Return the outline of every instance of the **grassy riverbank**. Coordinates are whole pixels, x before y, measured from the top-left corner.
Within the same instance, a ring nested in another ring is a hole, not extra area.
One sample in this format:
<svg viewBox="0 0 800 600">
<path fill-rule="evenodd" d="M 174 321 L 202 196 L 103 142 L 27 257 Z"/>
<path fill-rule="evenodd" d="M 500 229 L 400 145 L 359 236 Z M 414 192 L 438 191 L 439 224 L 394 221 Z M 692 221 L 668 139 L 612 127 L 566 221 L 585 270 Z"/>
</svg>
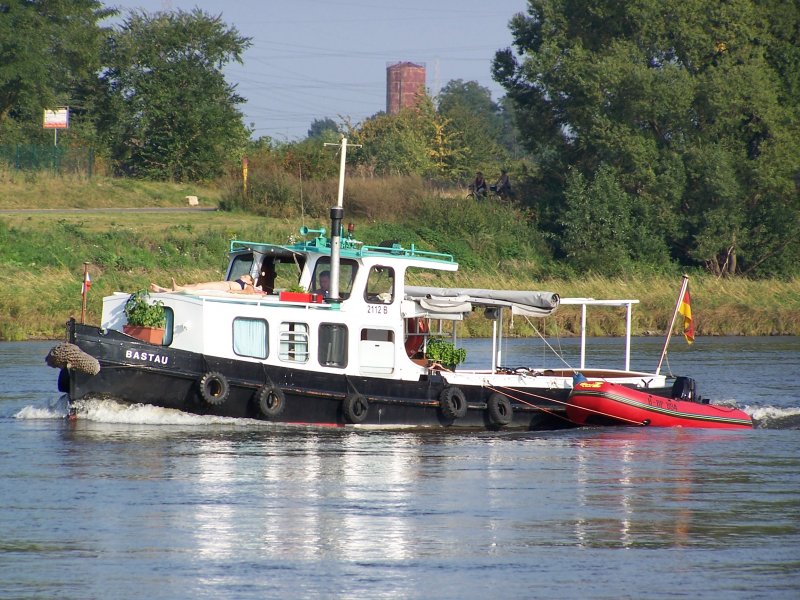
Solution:
<svg viewBox="0 0 800 600">
<path fill-rule="evenodd" d="M 206 206 L 220 197 L 219 192 L 169 184 L 146 184 L 122 180 L 60 181 L 41 177 L 25 187 L 26 203 L 16 196 L 21 184 L 0 179 L 0 210 L 29 208 L 49 209 L 81 207 L 82 198 L 93 206 L 82 212 L 0 213 L 0 340 L 62 337 L 66 319 L 80 314 L 83 261 L 88 262 L 92 279 L 86 322 L 99 323 L 103 296 L 118 290 L 133 291 L 154 282 L 167 283 L 173 275 L 179 282 L 219 279 L 226 265 L 229 239 L 284 240 L 297 233 L 300 217 L 271 218 L 228 212 L 103 212 L 91 208 L 159 206 L 176 207 L 185 205 L 184 195 L 199 195 Z M 634 275 L 623 279 L 553 276 L 559 271 L 541 261 L 534 232 L 524 229 L 519 215 L 509 208 L 497 207 L 476 211 L 469 204 L 443 206 L 441 198 L 420 199 L 405 221 L 378 224 L 356 219 L 357 237 L 371 244 L 390 237 L 420 247 L 454 252 L 463 269 L 436 282 L 426 278 L 415 283 L 520 289 L 547 289 L 565 296 L 638 299 L 642 302 L 634 310 L 634 333 L 661 335 L 672 313 L 680 280 L 679 274 L 652 276 Z M 693 309 L 699 335 L 800 335 L 800 281 L 717 279 L 700 274 L 691 278 Z M 515 318 L 514 334 L 530 335 L 532 325 L 553 334 L 569 335 L 577 331 L 580 317 L 578 310 L 567 306 L 545 321 Z M 593 309 L 590 315 L 591 335 L 621 334 L 624 326 L 621 309 Z M 463 323 L 464 334 L 488 335 L 488 321 L 477 315 Z M 305 221 L 308 226 L 328 224 Z M 447 215 L 439 219 L 430 216 L 438 213 Z M 96 190 L 112 190 L 106 195 Z"/>
</svg>

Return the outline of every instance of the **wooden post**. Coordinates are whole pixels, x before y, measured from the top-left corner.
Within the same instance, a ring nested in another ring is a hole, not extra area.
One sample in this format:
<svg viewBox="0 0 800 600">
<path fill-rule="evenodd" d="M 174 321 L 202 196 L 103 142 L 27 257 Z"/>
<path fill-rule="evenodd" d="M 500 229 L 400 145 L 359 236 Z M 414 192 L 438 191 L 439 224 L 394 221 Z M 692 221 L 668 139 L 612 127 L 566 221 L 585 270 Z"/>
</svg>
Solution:
<svg viewBox="0 0 800 600">
<path fill-rule="evenodd" d="M 82 284 L 82 302 L 80 323 L 85 325 L 85 319 L 86 309 L 88 290 L 86 285 L 88 269 L 89 262 L 83 262 L 84 266 Z"/>
<path fill-rule="evenodd" d="M 242 161 L 242 166 L 243 188 L 243 195 L 247 195 L 248 179 L 248 158 L 243 156 Z"/>
</svg>

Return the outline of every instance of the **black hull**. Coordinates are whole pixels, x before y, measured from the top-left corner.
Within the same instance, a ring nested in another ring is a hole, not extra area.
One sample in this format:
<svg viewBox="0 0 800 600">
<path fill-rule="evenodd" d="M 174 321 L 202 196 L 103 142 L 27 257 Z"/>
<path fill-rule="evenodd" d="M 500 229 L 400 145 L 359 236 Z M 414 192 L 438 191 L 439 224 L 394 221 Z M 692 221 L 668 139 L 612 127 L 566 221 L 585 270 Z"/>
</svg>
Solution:
<svg viewBox="0 0 800 600">
<path fill-rule="evenodd" d="M 125 402 L 148 404 L 203 415 L 258 419 L 282 423 L 342 426 L 352 424 L 369 426 L 486 429 L 512 428 L 529 430 L 558 429 L 572 426 L 566 418 L 564 408 L 570 390 L 535 390 L 537 398 L 514 394 L 513 388 L 507 388 L 513 413 L 500 422 L 488 405 L 492 390 L 479 386 L 459 386 L 466 400 L 466 414 L 453 418 L 442 409 L 440 398 L 448 384 L 439 374 L 425 375 L 417 381 L 401 381 L 371 377 L 357 377 L 279 367 L 210 356 L 148 344 L 113 330 L 105 330 L 78 324 L 70 324 L 70 342 L 100 362 L 101 368 L 99 374 L 91 375 L 72 369 L 61 378 L 72 402 L 86 397 L 109 396 Z M 203 376 L 210 373 L 219 374 L 228 390 L 222 403 L 203 394 Z M 264 388 L 279 390 L 284 399 L 283 408 L 278 415 L 265 414 L 259 403 Z M 365 413 L 354 417 L 346 402 L 357 394 L 366 399 L 368 407 Z M 524 402 L 514 401 L 514 395 L 524 398 Z"/>
</svg>

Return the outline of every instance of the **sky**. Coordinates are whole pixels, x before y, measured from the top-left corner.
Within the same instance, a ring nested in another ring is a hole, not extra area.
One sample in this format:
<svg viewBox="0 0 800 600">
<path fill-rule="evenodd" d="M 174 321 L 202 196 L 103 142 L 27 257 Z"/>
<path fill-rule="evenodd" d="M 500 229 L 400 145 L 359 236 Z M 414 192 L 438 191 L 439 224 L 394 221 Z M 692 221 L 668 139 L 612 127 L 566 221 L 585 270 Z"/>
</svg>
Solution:
<svg viewBox="0 0 800 600">
<path fill-rule="evenodd" d="M 339 123 L 344 118 L 356 124 L 386 108 L 386 66 L 396 62 L 407 61 L 425 64 L 428 90 L 434 95 L 450 80 L 476 81 L 490 90 L 495 101 L 503 95 L 503 89 L 491 79 L 491 62 L 496 50 L 513 45 L 508 23 L 513 15 L 526 10 L 527 0 L 123 0 L 110 0 L 104 5 L 119 9 L 123 15 L 132 10 L 151 12 L 178 10 L 190 11 L 196 7 L 214 16 L 221 15 L 223 21 L 251 39 L 252 46 L 243 54 L 243 64 L 229 65 L 225 71 L 227 79 L 248 102 L 240 106 L 254 138 L 268 136 L 278 141 L 290 141 L 304 138 L 314 119 L 330 118 Z"/>
</svg>

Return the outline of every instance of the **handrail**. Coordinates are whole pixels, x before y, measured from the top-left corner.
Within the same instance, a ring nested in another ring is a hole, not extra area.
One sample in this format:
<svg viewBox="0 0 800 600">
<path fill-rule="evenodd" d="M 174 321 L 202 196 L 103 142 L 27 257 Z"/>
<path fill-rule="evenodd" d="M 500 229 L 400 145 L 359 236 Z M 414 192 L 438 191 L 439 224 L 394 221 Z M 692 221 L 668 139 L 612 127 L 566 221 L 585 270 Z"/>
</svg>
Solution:
<svg viewBox="0 0 800 600">
<path fill-rule="evenodd" d="M 453 254 L 420 250 L 412 243 L 410 248 L 405 248 L 399 245 L 387 246 L 362 245 L 358 242 L 344 238 L 342 242 L 342 251 L 349 256 L 363 257 L 368 256 L 391 256 L 401 258 L 415 258 L 452 263 L 456 262 Z M 290 252 L 311 252 L 330 251 L 330 246 L 326 243 L 320 244 L 321 239 L 327 242 L 328 238 L 320 237 L 310 241 L 303 241 L 290 244 L 278 244 L 237 240 L 230 240 L 230 252 L 234 252 L 262 247 L 280 248 Z"/>
</svg>

